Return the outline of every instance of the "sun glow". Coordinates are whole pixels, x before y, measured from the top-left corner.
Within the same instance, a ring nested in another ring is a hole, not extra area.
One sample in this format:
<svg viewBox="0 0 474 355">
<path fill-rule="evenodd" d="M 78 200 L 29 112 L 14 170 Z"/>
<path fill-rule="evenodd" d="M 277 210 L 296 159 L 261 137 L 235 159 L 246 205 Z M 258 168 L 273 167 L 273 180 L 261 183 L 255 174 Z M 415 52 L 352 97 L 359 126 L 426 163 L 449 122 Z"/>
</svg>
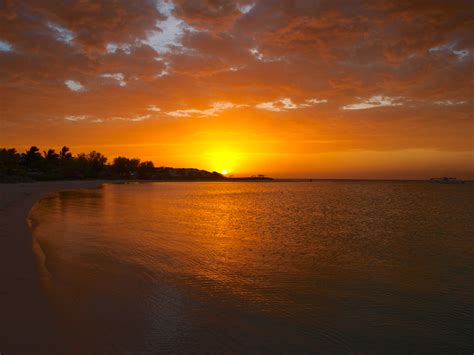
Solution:
<svg viewBox="0 0 474 355">
<path fill-rule="evenodd" d="M 219 150 L 210 152 L 206 154 L 207 159 L 210 167 L 212 171 L 216 171 L 221 172 L 222 175 L 227 175 L 235 170 L 238 165 L 240 158 L 239 154 L 234 151 L 225 149 L 227 150 Z"/>
</svg>

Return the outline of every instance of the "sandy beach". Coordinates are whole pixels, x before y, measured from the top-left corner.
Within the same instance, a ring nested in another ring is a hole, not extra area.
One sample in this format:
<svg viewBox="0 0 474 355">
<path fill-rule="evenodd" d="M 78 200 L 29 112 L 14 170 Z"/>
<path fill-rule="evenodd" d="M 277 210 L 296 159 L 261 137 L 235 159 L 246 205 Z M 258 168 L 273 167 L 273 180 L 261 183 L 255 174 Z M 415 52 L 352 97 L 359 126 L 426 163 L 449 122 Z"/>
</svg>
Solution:
<svg viewBox="0 0 474 355">
<path fill-rule="evenodd" d="M 32 238 L 27 220 L 30 209 L 37 201 L 51 193 L 55 192 L 87 188 L 94 188 L 99 186 L 105 181 L 54 181 L 50 182 L 44 182 L 9 184 L 0 184 L 0 312 L 1 316 L 0 331 L 0 353 L 17 353 L 45 351 L 54 351 L 59 342 L 55 338 L 54 328 L 46 300 L 41 290 L 37 256 L 33 253 Z"/>
</svg>

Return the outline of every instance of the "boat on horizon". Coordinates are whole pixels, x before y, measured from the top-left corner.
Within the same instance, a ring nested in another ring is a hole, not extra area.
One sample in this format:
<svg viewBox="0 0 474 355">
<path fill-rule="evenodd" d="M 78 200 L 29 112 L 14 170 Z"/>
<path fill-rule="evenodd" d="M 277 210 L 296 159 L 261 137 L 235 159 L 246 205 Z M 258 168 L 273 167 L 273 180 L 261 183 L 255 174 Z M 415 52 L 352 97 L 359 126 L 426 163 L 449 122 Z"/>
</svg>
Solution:
<svg viewBox="0 0 474 355">
<path fill-rule="evenodd" d="M 431 183 L 440 184 L 464 184 L 464 181 L 456 178 L 446 177 L 441 177 L 439 178 L 431 178 L 430 181 Z"/>
</svg>

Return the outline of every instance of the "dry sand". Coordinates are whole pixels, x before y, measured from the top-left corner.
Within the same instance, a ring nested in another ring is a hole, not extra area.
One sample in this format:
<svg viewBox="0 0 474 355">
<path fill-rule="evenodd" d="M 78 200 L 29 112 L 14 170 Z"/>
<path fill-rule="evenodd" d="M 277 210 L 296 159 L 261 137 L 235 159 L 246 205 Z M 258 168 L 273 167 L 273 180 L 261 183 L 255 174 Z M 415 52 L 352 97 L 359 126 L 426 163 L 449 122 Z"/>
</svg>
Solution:
<svg viewBox="0 0 474 355">
<path fill-rule="evenodd" d="M 55 330 L 51 314 L 49 310 L 46 298 L 41 289 L 38 267 L 38 260 L 33 251 L 32 238 L 27 220 L 30 209 L 36 202 L 50 193 L 69 190 L 98 187 L 105 181 L 55 181 L 53 182 L 44 182 L 9 184 L 0 184 L 0 353 L 8 354 L 45 352 L 52 353 L 58 352 L 61 347 L 61 342 Z"/>
</svg>

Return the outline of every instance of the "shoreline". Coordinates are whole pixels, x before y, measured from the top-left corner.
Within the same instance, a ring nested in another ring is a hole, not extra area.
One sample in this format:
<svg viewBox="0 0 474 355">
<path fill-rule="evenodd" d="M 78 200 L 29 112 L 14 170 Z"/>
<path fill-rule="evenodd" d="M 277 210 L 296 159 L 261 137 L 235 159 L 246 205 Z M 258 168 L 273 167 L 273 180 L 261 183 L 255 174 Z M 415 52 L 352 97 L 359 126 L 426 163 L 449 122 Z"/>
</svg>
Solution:
<svg viewBox="0 0 474 355">
<path fill-rule="evenodd" d="M 43 284 L 45 275 L 41 265 L 42 251 L 39 245 L 35 243 L 29 221 L 29 214 L 34 205 L 42 199 L 53 193 L 67 191 L 96 188 L 106 184 L 117 184 L 159 182 L 167 182 L 162 180 L 77 180 L 63 181 L 20 182 L 16 183 L 0 183 L 0 329 L 0 353 L 56 353 L 68 348 L 61 336 L 61 332 L 56 325 L 49 303 L 43 288 Z"/>
<path fill-rule="evenodd" d="M 0 183 L 0 280 L 0 313 L 2 317 L 0 325 L 0 352 L 12 353 L 27 352 L 46 352 L 58 350 L 59 344 L 47 300 L 41 286 L 41 274 L 38 258 L 34 250 L 34 242 L 28 221 L 29 213 L 34 204 L 51 193 L 99 187 L 105 183 L 119 183 L 123 181 L 97 180 L 86 181 L 57 181 L 22 183 Z"/>
</svg>

